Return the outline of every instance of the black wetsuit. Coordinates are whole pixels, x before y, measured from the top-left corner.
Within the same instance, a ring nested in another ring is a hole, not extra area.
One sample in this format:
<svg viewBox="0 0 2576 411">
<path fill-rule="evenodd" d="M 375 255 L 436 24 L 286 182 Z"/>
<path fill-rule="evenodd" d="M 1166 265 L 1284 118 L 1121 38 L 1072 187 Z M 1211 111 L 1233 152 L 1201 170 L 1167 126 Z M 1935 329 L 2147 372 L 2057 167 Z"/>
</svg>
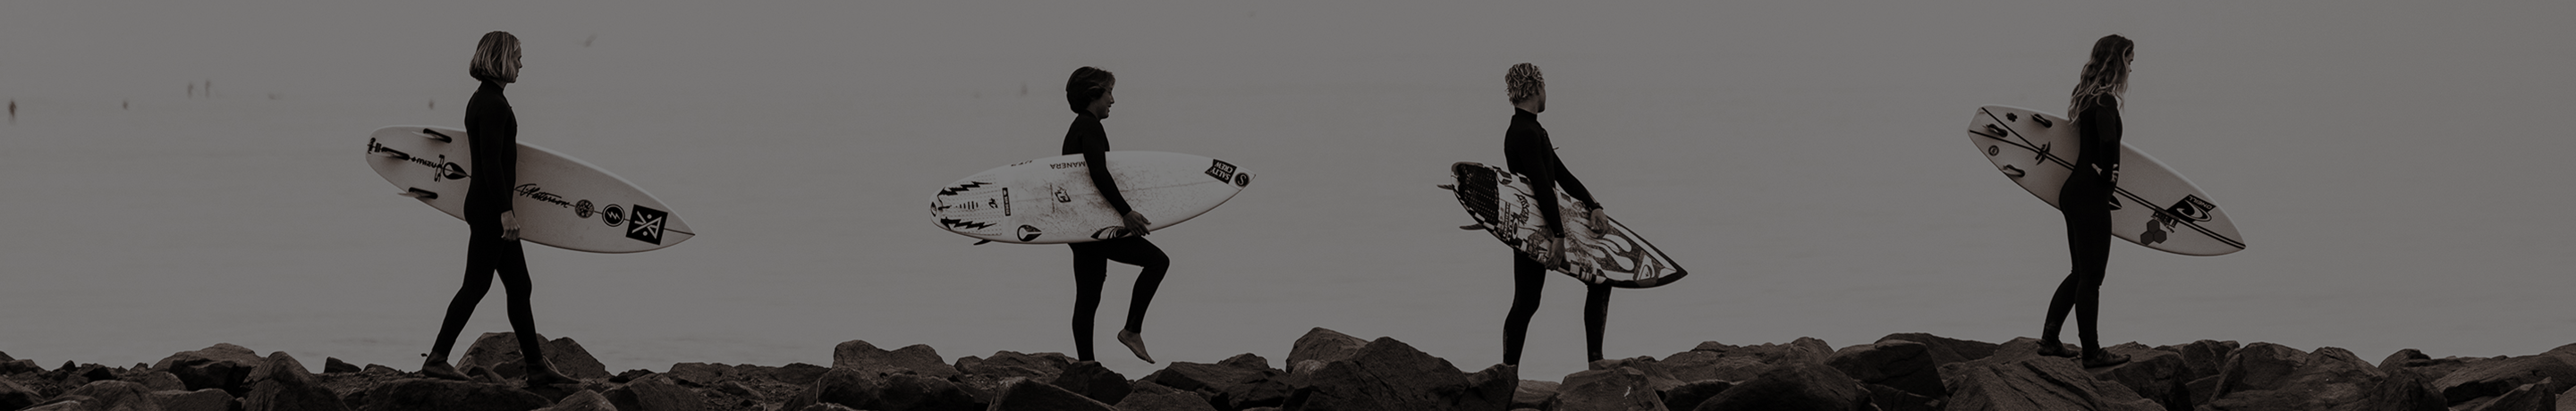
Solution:
<svg viewBox="0 0 2576 411">
<path fill-rule="evenodd" d="M 2086 350 L 2099 348 L 2096 324 L 2098 316 L 2099 288 L 2105 277 L 2111 237 L 2110 207 L 2116 182 L 2110 172 L 2118 171 L 2122 132 L 2122 122 L 2116 98 L 2105 95 L 2096 97 L 2090 108 L 2076 114 L 2081 144 L 2074 166 L 2074 172 L 2060 188 L 2058 204 L 2065 222 L 2072 266 L 2069 276 L 2061 283 L 2050 302 L 2043 338 L 2054 342 L 2070 309 L 2078 315 L 2080 340 Z"/>
<path fill-rule="evenodd" d="M 1536 120 L 1536 114 L 1516 108 L 1505 137 L 1506 169 L 1529 178 L 1545 224 L 1556 227 L 1558 236 L 1589 234 L 1564 232 L 1555 191 L 1561 188 L 1596 210 L 1601 207 L 1576 177 L 1567 170 L 1555 154 L 1547 132 Z M 1546 265 L 1519 251 L 1514 251 L 1515 292 L 1505 326 L 1505 364 L 1517 364 L 1521 355 L 1529 322 L 1540 302 L 1540 295 L 1548 269 Z M 1585 312 L 1586 338 L 1589 361 L 1602 359 L 1602 338 L 1611 286 L 1587 283 Z"/>
<path fill-rule="evenodd" d="M 1139 266 L 1142 270 L 1131 294 L 1131 303 L 1124 327 L 1126 331 L 1141 332 L 1142 321 L 1150 302 L 1169 266 L 1169 259 L 1159 248 L 1138 233 L 1131 236 L 1093 242 L 1071 243 L 1077 286 L 1077 300 L 1072 324 L 1079 360 L 1095 360 L 1091 334 L 1094 327 L 1094 314 L 1099 304 L 1109 261 Z M 1109 148 L 1099 117 L 1080 113 L 1069 129 L 1064 142 L 1063 154 L 1082 154 L 1093 182 L 1105 201 L 1122 217 L 1132 210 L 1106 169 L 1105 154 Z"/>
<path fill-rule="evenodd" d="M 486 80 L 469 99 L 465 121 L 472 166 L 464 213 L 470 229 L 467 266 L 463 286 L 450 303 L 431 355 L 445 356 L 482 297 L 488 292 L 496 272 L 507 289 L 509 319 L 525 357 L 543 359 L 529 303 L 531 283 L 520 241 L 502 239 L 504 227 L 499 216 L 511 210 L 516 182 L 516 119 L 500 84 Z"/>
</svg>

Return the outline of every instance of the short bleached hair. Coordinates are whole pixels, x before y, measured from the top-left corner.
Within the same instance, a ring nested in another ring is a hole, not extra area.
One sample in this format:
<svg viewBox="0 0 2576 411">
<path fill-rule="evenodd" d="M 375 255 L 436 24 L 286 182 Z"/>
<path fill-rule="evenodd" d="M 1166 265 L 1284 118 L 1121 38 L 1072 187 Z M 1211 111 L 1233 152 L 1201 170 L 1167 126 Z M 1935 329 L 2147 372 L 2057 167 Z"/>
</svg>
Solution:
<svg viewBox="0 0 2576 411">
<path fill-rule="evenodd" d="M 520 41 L 506 31 L 492 31 L 483 36 L 471 61 L 471 75 L 478 80 L 500 83 L 514 83 L 517 75 L 517 68 L 511 57 L 520 51 Z"/>
<path fill-rule="evenodd" d="M 1520 63 L 1511 67 L 1505 77 L 1509 99 L 1512 103 L 1516 104 L 1524 102 L 1539 95 L 1545 87 L 1543 77 L 1539 68 L 1529 63 Z"/>
</svg>

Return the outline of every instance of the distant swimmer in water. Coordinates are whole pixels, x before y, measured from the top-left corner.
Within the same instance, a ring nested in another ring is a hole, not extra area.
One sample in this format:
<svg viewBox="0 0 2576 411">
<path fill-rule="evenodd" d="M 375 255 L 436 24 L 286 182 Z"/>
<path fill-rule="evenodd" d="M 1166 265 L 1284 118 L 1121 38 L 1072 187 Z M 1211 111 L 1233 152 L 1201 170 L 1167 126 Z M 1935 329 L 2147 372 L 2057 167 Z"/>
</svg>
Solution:
<svg viewBox="0 0 2576 411">
<path fill-rule="evenodd" d="M 473 57 L 470 74 L 482 83 L 466 105 L 465 126 L 470 146 L 471 177 L 463 214 L 471 229 L 463 288 L 451 300 L 440 331 L 420 372 L 436 379 L 471 380 L 447 361 L 454 342 L 482 297 L 487 294 L 496 273 L 507 288 L 509 320 L 519 342 L 529 387 L 580 382 L 560 373 L 545 359 L 529 305 L 531 283 L 519 237 L 520 225 L 512 208 L 513 189 L 516 185 L 517 125 L 514 112 L 503 92 L 506 85 L 514 83 L 522 66 L 520 42 L 508 32 L 494 31 L 484 35 Z"/>
<path fill-rule="evenodd" d="M 1548 245 L 1549 256 L 1534 256 L 1514 250 L 1514 295 L 1504 330 L 1504 363 L 1518 365 L 1530 322 L 1540 302 L 1540 294 L 1550 267 L 1565 264 L 1563 240 L 1567 234 L 1562 226 L 1556 191 L 1560 189 L 1589 205 L 1590 227 L 1607 227 L 1607 215 L 1583 184 L 1570 173 L 1555 154 L 1549 134 L 1535 119 L 1545 109 L 1547 96 L 1541 71 L 1532 64 L 1522 63 L 1511 67 L 1505 77 L 1509 100 L 1516 109 L 1504 139 L 1507 170 L 1528 178 L 1543 221 L 1556 244 Z M 1584 314 L 1588 361 L 1603 360 L 1602 344 L 1611 286 L 1604 284 L 1587 284 Z M 1598 235 L 1594 233 L 1579 233 L 1575 235 Z"/>
<path fill-rule="evenodd" d="M 1143 317 L 1170 264 L 1164 252 L 1144 237 L 1150 222 L 1127 202 L 1107 169 L 1105 155 L 1110 149 L 1101 120 L 1107 118 L 1114 99 L 1115 77 L 1110 72 L 1092 67 L 1082 67 L 1073 72 L 1064 88 L 1070 107 L 1077 115 L 1064 140 L 1062 154 L 1082 154 L 1093 184 L 1104 199 L 1123 219 L 1127 236 L 1092 242 L 1071 243 L 1078 296 L 1072 326 L 1080 361 L 1095 361 L 1093 346 L 1094 317 L 1106 278 L 1108 261 L 1114 261 L 1142 268 L 1131 295 L 1131 301 L 1124 325 L 1116 338 L 1140 359 L 1153 364 L 1141 336 Z"/>
<path fill-rule="evenodd" d="M 2121 107 L 2134 54 L 2134 43 L 2122 36 L 2110 35 L 2098 39 L 2071 95 L 2068 115 L 2078 127 L 2081 145 L 2070 176 L 2060 188 L 2058 202 L 2066 230 L 2073 269 L 2050 299 L 2039 354 L 2063 357 L 2080 357 L 2087 368 L 2119 365 L 2130 360 L 2124 355 L 2108 353 L 2100 348 L 2097 330 L 2100 285 L 2105 279 L 2111 236 L 2110 203 L 2118 181 L 2122 135 Z M 2068 351 L 2058 337 L 2070 309 L 2078 315 L 2081 352 Z"/>
</svg>

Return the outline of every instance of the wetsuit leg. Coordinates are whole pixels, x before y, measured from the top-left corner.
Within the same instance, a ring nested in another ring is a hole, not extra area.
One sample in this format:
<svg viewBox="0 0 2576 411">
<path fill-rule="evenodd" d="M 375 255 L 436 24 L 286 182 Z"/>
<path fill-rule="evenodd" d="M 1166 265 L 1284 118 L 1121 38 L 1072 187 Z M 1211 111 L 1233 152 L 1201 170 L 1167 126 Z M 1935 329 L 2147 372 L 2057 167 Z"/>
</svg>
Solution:
<svg viewBox="0 0 2576 411">
<path fill-rule="evenodd" d="M 1074 257 L 1074 267 L 1077 290 L 1072 326 L 1079 361 L 1095 361 L 1091 335 L 1094 324 L 1094 314 L 1098 306 L 1106 276 L 1106 265 L 1109 259 L 1097 247 L 1097 243 L 1076 243 L 1070 244 Z"/>
<path fill-rule="evenodd" d="M 1141 333 L 1142 322 L 1149 306 L 1170 265 L 1168 256 L 1154 244 L 1142 237 L 1127 237 L 1103 242 L 1103 257 L 1111 261 L 1142 267 L 1131 296 L 1131 303 L 1124 327 L 1125 331 Z"/>
<path fill-rule="evenodd" d="M 1539 304 L 1547 270 L 1545 266 L 1524 253 L 1515 251 L 1514 256 L 1514 294 L 1511 307 L 1507 314 L 1504 332 L 1504 364 L 1517 365 L 1522 353 L 1529 323 Z"/>
<path fill-rule="evenodd" d="M 1587 290 L 1585 316 L 1588 356 L 1588 361 L 1599 361 L 1603 359 L 1603 338 L 1610 295 L 1613 288 L 1607 285 L 1597 284 L 1589 284 Z"/>
<path fill-rule="evenodd" d="M 509 319 L 516 337 L 521 346 L 521 354 L 531 364 L 544 359 L 540 343 L 542 339 L 535 327 L 531 308 L 532 282 L 527 268 L 521 241 L 494 239 L 495 269 L 506 293 Z"/>
<path fill-rule="evenodd" d="M 2107 262 L 2111 237 L 2108 210 L 2098 207 L 2095 211 L 2069 218 L 2069 225 L 2078 229 L 2070 230 L 2070 247 L 2074 264 L 2069 280 L 2076 282 L 2075 289 L 2076 300 L 2074 304 L 2079 328 L 2079 337 L 2084 348 L 2089 350 L 2099 348 L 2097 327 L 2100 287 L 2106 276 Z"/>
<path fill-rule="evenodd" d="M 500 229 L 499 224 L 471 225 L 466 268 L 463 285 L 450 302 L 437 338 L 429 355 L 438 358 L 444 358 L 451 352 L 454 342 L 484 295 L 488 293 L 493 277 L 493 270 L 501 256 L 497 246 Z"/>
</svg>

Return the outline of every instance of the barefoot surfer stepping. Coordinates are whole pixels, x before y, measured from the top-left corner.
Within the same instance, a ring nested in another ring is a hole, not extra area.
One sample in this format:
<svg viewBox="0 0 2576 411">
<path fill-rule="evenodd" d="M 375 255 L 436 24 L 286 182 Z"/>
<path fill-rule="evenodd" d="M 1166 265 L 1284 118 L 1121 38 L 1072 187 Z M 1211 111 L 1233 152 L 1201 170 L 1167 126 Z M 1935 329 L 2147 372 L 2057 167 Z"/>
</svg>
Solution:
<svg viewBox="0 0 2576 411">
<path fill-rule="evenodd" d="M 2039 353 L 2046 355 L 2081 358 L 2087 368 L 2127 363 L 2128 357 L 2101 350 L 2097 330 L 2100 285 L 2105 278 L 2111 235 L 2110 203 L 2118 181 L 2122 130 L 2120 110 L 2135 46 L 2128 38 L 2114 34 L 2098 39 L 2070 99 L 2068 118 L 2074 119 L 2082 140 L 2071 175 L 2060 188 L 2058 202 L 2065 224 L 2073 269 L 2050 299 Z M 2068 351 L 2058 337 L 2069 310 L 2078 314 L 2081 353 Z"/>
<path fill-rule="evenodd" d="M 1133 288 L 1128 315 L 1116 339 L 1140 359 L 1153 364 L 1141 337 L 1141 326 L 1147 309 L 1170 264 L 1164 252 L 1145 238 L 1149 221 L 1126 202 L 1107 168 L 1105 153 L 1110 150 L 1101 120 L 1109 116 L 1115 79 L 1113 73 L 1093 67 L 1082 67 L 1073 72 L 1064 88 L 1070 107 L 1077 115 L 1064 140 L 1062 154 L 1081 154 L 1094 186 L 1104 199 L 1124 220 L 1126 236 L 1101 241 L 1071 243 L 1077 289 L 1077 297 L 1072 326 L 1080 361 L 1095 361 L 1092 336 L 1095 314 L 1106 278 L 1108 262 L 1115 261 L 1143 268 Z"/>
<path fill-rule="evenodd" d="M 503 93 L 505 86 L 514 82 L 522 65 L 520 42 L 508 32 L 494 31 L 483 36 L 473 57 L 470 74 L 482 83 L 467 103 L 465 125 L 469 136 L 472 170 L 464 214 L 471 233 L 464 284 L 450 304 L 433 347 L 420 371 L 428 377 L 457 380 L 471 380 L 447 361 L 454 342 L 482 297 L 487 293 L 496 274 L 507 288 L 508 316 L 519 343 L 529 387 L 580 382 L 559 372 L 544 357 L 530 308 L 530 280 L 519 236 L 520 226 L 512 207 L 516 178 L 517 152 L 515 115 Z"/>
</svg>

